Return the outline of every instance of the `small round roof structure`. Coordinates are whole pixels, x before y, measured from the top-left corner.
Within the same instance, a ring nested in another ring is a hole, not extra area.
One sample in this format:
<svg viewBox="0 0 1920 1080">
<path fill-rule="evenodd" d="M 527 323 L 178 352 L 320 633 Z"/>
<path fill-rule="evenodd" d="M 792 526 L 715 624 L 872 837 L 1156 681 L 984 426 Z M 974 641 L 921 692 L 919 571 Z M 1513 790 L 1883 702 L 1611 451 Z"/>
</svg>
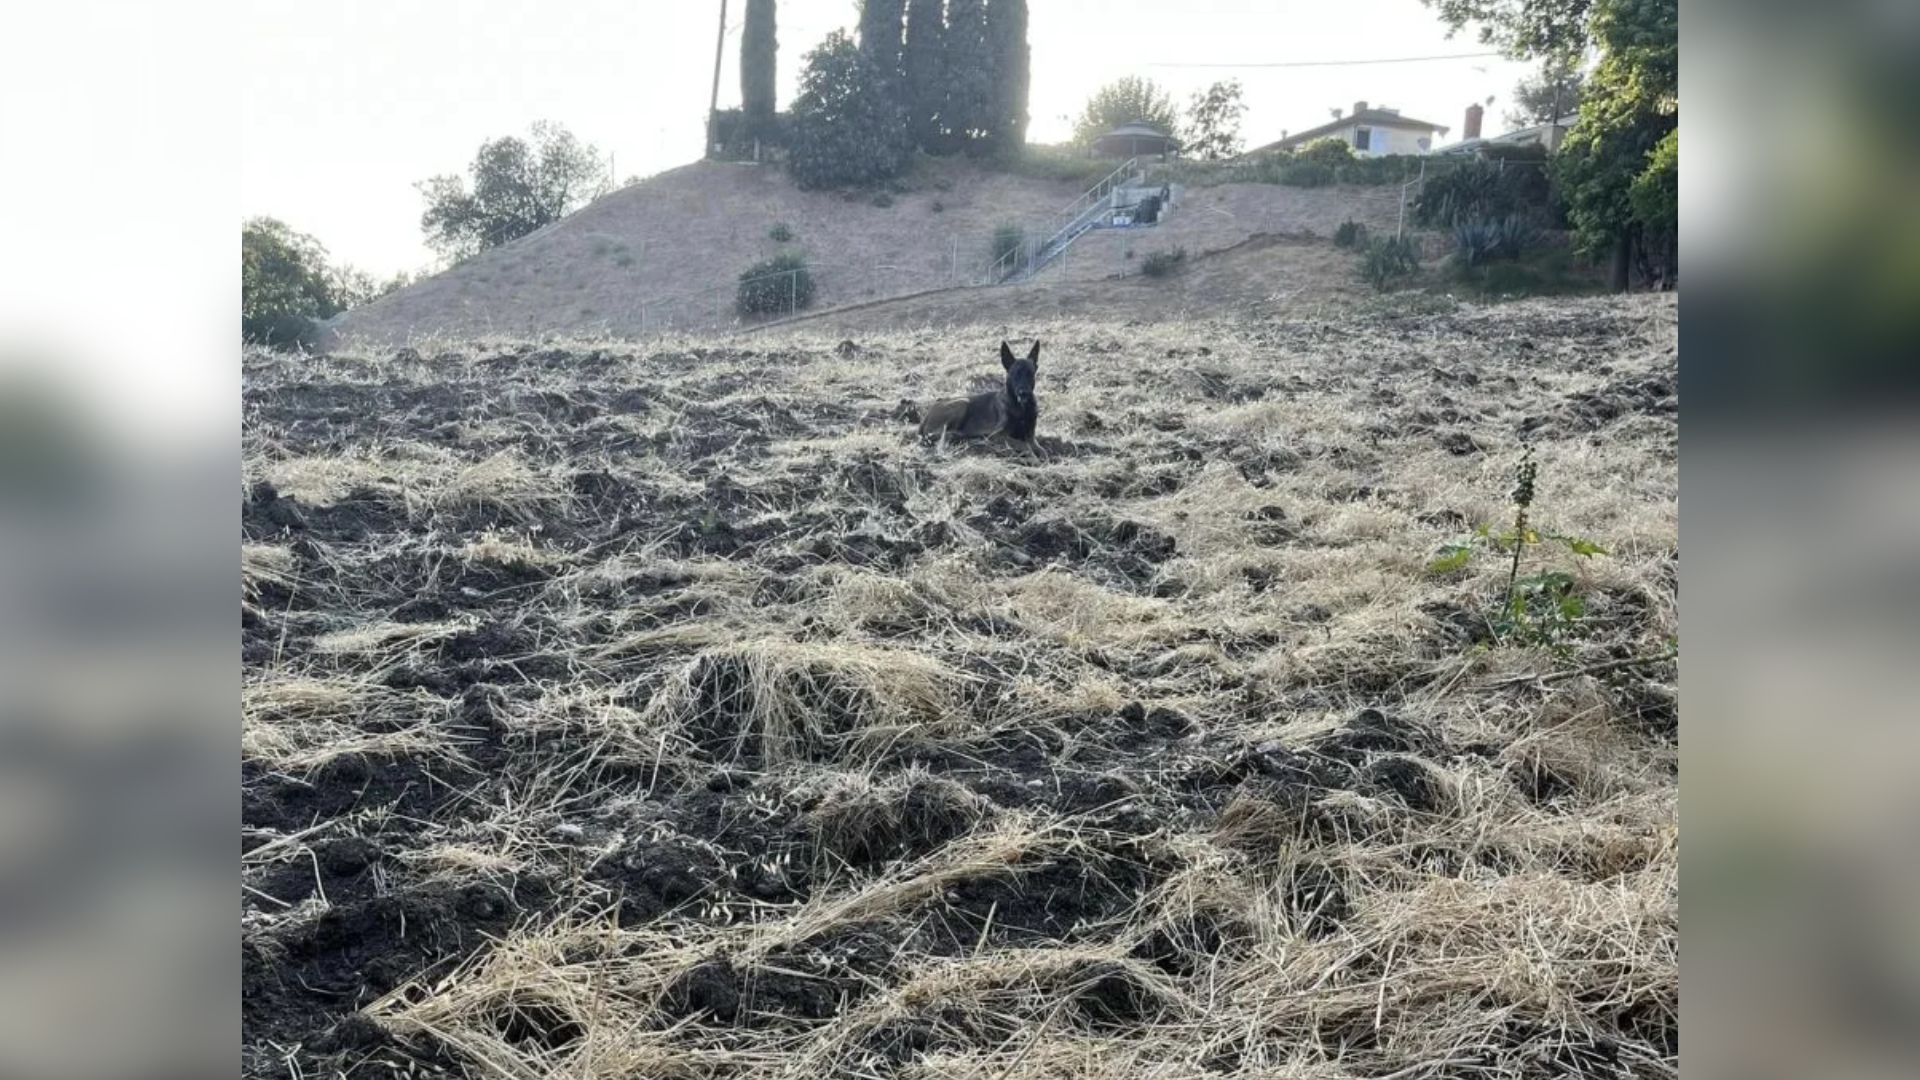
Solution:
<svg viewBox="0 0 1920 1080">
<path fill-rule="evenodd" d="M 1121 125 L 1099 138 L 1093 145 L 1097 153 L 1113 157 L 1161 156 L 1179 149 L 1180 143 L 1176 138 L 1141 120 Z"/>
</svg>

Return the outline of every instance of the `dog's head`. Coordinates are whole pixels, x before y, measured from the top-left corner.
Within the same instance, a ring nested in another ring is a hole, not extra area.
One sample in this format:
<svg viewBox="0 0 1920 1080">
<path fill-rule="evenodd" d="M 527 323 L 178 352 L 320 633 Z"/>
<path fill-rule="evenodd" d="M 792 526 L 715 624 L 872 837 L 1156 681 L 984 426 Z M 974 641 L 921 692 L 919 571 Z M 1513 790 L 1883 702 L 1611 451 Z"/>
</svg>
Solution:
<svg viewBox="0 0 1920 1080">
<path fill-rule="evenodd" d="M 1032 404 L 1034 395 L 1034 386 L 1040 347 L 1040 343 L 1036 338 L 1027 356 L 1019 359 L 1004 340 L 1000 347 L 1001 361 L 1007 373 L 1006 382 L 1008 392 L 1016 402 L 1023 406 Z"/>
</svg>

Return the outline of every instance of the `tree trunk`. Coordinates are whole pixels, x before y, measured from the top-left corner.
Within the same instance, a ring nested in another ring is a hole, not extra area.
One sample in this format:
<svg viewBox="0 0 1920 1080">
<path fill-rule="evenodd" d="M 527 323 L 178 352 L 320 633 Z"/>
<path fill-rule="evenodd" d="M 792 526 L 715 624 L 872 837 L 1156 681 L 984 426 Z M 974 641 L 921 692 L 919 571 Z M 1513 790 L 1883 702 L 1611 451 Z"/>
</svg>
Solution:
<svg viewBox="0 0 1920 1080">
<path fill-rule="evenodd" d="M 1630 276 L 1631 254 L 1633 245 L 1631 235 L 1623 230 L 1616 238 L 1612 253 L 1609 285 L 1612 291 L 1619 292 L 1628 291 L 1630 284 Z"/>
</svg>

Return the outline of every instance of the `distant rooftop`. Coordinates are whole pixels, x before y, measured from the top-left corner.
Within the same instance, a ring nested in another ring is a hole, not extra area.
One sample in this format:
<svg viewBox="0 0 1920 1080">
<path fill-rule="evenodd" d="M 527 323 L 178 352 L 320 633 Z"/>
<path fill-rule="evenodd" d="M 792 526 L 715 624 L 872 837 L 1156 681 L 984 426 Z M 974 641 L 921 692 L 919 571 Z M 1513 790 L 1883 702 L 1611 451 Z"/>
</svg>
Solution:
<svg viewBox="0 0 1920 1080">
<path fill-rule="evenodd" d="M 1253 152 L 1292 149 L 1350 126 L 1386 127 L 1412 131 L 1432 131 L 1444 135 L 1449 130 L 1446 126 L 1403 116 L 1398 108 L 1362 107 L 1317 127 L 1289 135 L 1281 139 L 1257 148 Z"/>
</svg>

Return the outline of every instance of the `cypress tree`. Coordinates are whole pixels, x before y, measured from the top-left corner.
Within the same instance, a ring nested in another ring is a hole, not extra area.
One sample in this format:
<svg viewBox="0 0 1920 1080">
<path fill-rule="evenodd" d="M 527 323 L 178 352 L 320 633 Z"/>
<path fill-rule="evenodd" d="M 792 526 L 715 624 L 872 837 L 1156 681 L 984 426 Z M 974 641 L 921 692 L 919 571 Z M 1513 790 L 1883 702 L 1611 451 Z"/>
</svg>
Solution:
<svg viewBox="0 0 1920 1080">
<path fill-rule="evenodd" d="M 1028 39 L 1028 5 L 1026 0 L 992 0 L 987 12 L 988 29 L 995 71 L 992 140 L 995 150 L 1004 153 L 1017 152 L 1025 144 L 1029 115 L 1028 111 L 1031 55 Z"/>
<path fill-rule="evenodd" d="M 974 154 L 987 147 L 989 137 L 999 126 L 995 111 L 997 97 L 994 57 L 989 39 L 986 0 L 948 0 L 946 25 L 946 101 L 941 124 L 948 146 Z"/>
<path fill-rule="evenodd" d="M 907 0 L 903 57 L 904 89 L 903 97 L 909 112 L 909 130 L 915 144 L 930 153 L 942 150 L 941 133 L 946 81 L 944 0 Z"/>
<path fill-rule="evenodd" d="M 904 33 L 905 0 L 862 0 L 860 5 L 859 44 L 861 50 L 878 70 L 885 72 L 897 80 L 900 74 Z"/>
<path fill-rule="evenodd" d="M 740 73 L 743 111 L 749 137 L 762 140 L 769 139 L 773 132 L 776 103 L 776 57 L 777 49 L 775 0 L 747 0 L 745 20 L 742 32 Z"/>
</svg>

